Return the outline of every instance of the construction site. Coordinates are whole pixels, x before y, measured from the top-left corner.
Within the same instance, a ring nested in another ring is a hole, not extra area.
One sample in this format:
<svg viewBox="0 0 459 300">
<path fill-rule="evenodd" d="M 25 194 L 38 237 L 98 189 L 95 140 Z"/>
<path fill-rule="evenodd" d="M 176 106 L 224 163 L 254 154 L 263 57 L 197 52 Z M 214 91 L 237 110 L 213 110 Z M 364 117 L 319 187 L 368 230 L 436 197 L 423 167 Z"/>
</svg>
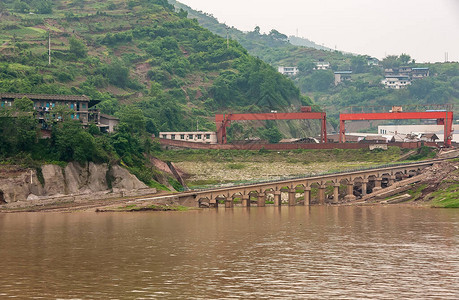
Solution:
<svg viewBox="0 0 459 300">
<path fill-rule="evenodd" d="M 162 146 L 169 148 L 211 149 L 268 150 L 319 149 L 351 149 L 376 148 L 385 149 L 389 146 L 394 146 L 411 149 L 427 146 L 446 148 L 455 147 L 459 144 L 459 130 L 455 130 L 453 109 L 452 105 L 433 105 L 422 110 L 416 109 L 406 110 L 400 106 L 394 106 L 388 109 L 362 108 L 356 113 L 354 108 L 348 112 L 339 114 L 339 124 L 337 130 L 327 131 L 327 114 L 323 111 L 313 111 L 310 106 L 302 106 L 299 112 L 282 112 L 272 111 L 268 113 L 247 113 L 239 114 L 235 113 L 215 114 L 216 131 L 172 132 L 160 132 L 159 141 Z M 260 138 L 228 141 L 228 127 L 237 122 L 251 122 L 280 121 L 282 120 L 313 120 L 320 124 L 320 132 L 317 136 L 282 139 L 277 143 L 271 143 Z M 347 125 L 360 122 L 376 122 L 378 129 L 378 133 L 358 132 L 349 132 Z M 395 123 L 387 125 L 390 120 Z"/>
</svg>

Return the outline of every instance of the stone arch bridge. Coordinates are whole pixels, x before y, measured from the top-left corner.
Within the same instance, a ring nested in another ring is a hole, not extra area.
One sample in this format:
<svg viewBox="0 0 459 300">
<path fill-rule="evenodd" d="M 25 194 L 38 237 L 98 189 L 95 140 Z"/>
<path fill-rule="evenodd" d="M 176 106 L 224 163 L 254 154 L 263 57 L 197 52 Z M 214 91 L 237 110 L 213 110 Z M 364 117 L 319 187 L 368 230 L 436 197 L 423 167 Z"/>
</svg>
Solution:
<svg viewBox="0 0 459 300">
<path fill-rule="evenodd" d="M 362 196 L 392 185 L 396 182 L 420 174 L 422 170 L 445 159 L 436 159 L 421 162 L 390 165 L 368 169 L 342 172 L 338 173 L 297 178 L 218 188 L 191 191 L 167 196 L 173 198 L 183 205 L 194 207 L 216 207 L 220 204 L 225 203 L 225 207 L 229 208 L 233 207 L 234 203 L 239 203 L 243 206 L 255 205 L 260 206 L 265 206 L 267 202 L 279 207 L 283 202 L 289 205 L 305 205 L 347 202 L 355 200 L 356 196 Z"/>
</svg>

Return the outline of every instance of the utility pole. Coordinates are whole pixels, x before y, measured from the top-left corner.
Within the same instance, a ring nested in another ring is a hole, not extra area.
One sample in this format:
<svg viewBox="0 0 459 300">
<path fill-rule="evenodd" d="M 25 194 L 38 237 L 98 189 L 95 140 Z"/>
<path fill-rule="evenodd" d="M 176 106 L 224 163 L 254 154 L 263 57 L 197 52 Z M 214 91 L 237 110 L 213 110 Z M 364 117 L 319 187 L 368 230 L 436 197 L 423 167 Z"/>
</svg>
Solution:
<svg viewBox="0 0 459 300">
<path fill-rule="evenodd" d="M 50 35 L 50 31 L 48 31 L 48 55 L 49 59 L 48 64 L 51 65 L 51 42 Z"/>
</svg>

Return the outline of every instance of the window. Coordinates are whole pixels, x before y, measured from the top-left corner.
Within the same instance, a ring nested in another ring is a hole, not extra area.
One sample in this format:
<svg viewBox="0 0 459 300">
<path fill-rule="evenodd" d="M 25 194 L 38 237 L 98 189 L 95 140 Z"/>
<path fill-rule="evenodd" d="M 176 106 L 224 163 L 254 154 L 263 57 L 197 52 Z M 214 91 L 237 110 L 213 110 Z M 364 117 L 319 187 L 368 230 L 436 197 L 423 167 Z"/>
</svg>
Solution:
<svg viewBox="0 0 459 300">
<path fill-rule="evenodd" d="M 197 139 L 202 139 L 202 135 L 201 134 L 197 134 Z"/>
<path fill-rule="evenodd" d="M 166 139 L 167 137 L 166 133 L 165 135 L 164 133 L 162 136 L 163 139 Z"/>
<path fill-rule="evenodd" d="M 172 140 L 175 140 L 175 134 L 172 134 L 171 137 Z"/>
<path fill-rule="evenodd" d="M 206 139 L 210 139 L 210 134 L 206 134 Z"/>
<path fill-rule="evenodd" d="M 71 110 L 72 109 L 74 109 L 74 104 L 72 102 L 70 105 Z"/>
<path fill-rule="evenodd" d="M 86 109 L 86 104 L 84 102 L 82 105 L 83 110 L 84 109 Z"/>
<path fill-rule="evenodd" d="M 180 139 L 183 139 L 181 140 L 185 139 L 185 135 L 183 134 L 181 134 L 180 137 Z"/>
<path fill-rule="evenodd" d="M 193 139 L 193 134 L 189 134 L 188 138 L 191 139 Z"/>
</svg>

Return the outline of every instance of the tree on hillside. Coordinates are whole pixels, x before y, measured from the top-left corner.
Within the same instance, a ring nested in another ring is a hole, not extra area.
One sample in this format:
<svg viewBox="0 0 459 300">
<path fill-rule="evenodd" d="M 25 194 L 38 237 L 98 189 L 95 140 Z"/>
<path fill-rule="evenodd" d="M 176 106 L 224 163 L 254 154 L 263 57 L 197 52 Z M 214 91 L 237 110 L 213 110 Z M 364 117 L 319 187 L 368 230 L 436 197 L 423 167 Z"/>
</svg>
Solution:
<svg viewBox="0 0 459 300">
<path fill-rule="evenodd" d="M 17 153 L 31 150 L 37 137 L 37 129 L 36 131 L 37 121 L 32 113 L 33 109 L 33 102 L 25 96 L 24 98 L 15 100 L 12 107 L 4 108 L 0 108 L 0 154 L 11 155 L 17 154 Z"/>
<path fill-rule="evenodd" d="M 119 118 L 120 120 L 120 124 L 126 124 L 129 131 L 129 132 L 134 133 L 141 133 L 145 132 L 146 120 L 143 113 L 141 109 L 138 108 L 131 105 L 130 106 L 126 106 L 116 114 Z"/>
<path fill-rule="evenodd" d="M 313 90 L 318 91 L 326 91 L 331 86 L 334 81 L 334 77 L 333 72 L 332 72 L 328 70 L 319 70 L 317 71 L 312 73 L 311 77 L 310 79 Z"/>
<path fill-rule="evenodd" d="M 33 105 L 34 107 L 33 101 L 26 97 L 22 97 L 24 98 L 16 99 L 13 103 L 13 107 L 16 111 L 21 112 L 32 112 L 33 110 Z"/>
<path fill-rule="evenodd" d="M 307 74 L 313 71 L 316 66 L 316 64 L 310 59 L 304 59 L 298 63 L 298 67 L 299 71 L 305 74 Z"/>
<path fill-rule="evenodd" d="M 71 54 L 72 54 L 77 58 L 85 58 L 87 55 L 87 48 L 85 44 L 80 40 L 72 36 L 69 40 L 69 50 Z"/>
<path fill-rule="evenodd" d="M 402 65 L 405 65 L 410 63 L 411 59 L 410 55 L 404 53 L 400 55 L 399 60 Z"/>
<path fill-rule="evenodd" d="M 278 31 L 274 29 L 272 29 L 269 34 L 269 38 L 270 37 L 277 40 L 286 41 L 288 39 L 287 35 L 283 34 Z"/>
<path fill-rule="evenodd" d="M 382 63 L 383 67 L 387 69 L 397 68 L 400 67 L 401 64 L 399 60 L 397 55 L 389 55 L 384 58 L 381 63 Z"/>
<path fill-rule="evenodd" d="M 367 63 L 367 61 L 365 57 L 360 55 L 356 56 L 353 56 L 351 59 L 351 66 L 353 73 L 362 73 L 366 71 Z"/>
<path fill-rule="evenodd" d="M 261 139 L 268 141 L 270 143 L 277 143 L 281 140 L 283 136 L 281 132 L 279 130 L 274 121 L 267 121 L 267 125 L 266 128 L 261 128 L 257 131 Z"/>
<path fill-rule="evenodd" d="M 34 3 L 36 13 L 41 14 L 50 14 L 52 13 L 52 9 L 53 3 L 51 0 L 36 0 L 32 3 Z"/>
</svg>

